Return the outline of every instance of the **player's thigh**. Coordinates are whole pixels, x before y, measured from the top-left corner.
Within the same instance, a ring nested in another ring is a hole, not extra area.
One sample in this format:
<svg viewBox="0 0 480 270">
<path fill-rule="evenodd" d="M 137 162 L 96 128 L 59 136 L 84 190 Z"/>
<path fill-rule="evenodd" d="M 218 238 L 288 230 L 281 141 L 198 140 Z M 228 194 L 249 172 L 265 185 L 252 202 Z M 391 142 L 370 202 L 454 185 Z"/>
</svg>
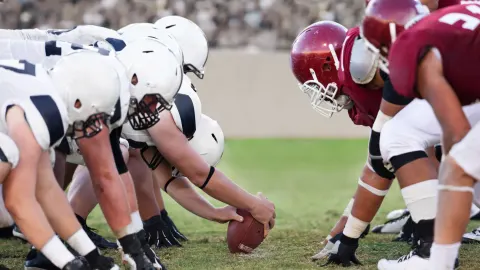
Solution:
<svg viewBox="0 0 480 270">
<path fill-rule="evenodd" d="M 468 133 L 462 140 L 454 145 L 448 155 L 453 158 L 458 165 L 469 175 L 476 179 L 477 181 L 480 180 L 480 128 L 480 123 L 477 123 Z"/>
<path fill-rule="evenodd" d="M 427 148 L 440 142 L 441 138 L 441 129 L 440 125 L 427 101 L 416 99 L 385 124 L 381 131 L 380 148 L 383 159 L 388 161 L 393 157 L 412 152 L 423 151 Z"/>
</svg>

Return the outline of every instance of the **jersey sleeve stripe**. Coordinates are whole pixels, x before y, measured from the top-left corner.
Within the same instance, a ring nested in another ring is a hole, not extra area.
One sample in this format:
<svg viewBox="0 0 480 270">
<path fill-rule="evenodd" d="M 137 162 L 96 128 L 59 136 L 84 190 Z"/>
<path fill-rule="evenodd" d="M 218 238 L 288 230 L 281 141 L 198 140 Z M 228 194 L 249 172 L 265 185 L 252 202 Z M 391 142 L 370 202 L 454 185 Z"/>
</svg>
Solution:
<svg viewBox="0 0 480 270">
<path fill-rule="evenodd" d="M 60 140 L 65 135 L 64 132 L 65 131 L 61 114 L 54 100 L 50 96 L 46 95 L 40 95 L 38 96 L 31 96 L 30 98 L 32 102 L 44 120 L 49 132 L 50 142 L 50 146 L 52 146 Z"/>
<path fill-rule="evenodd" d="M 182 94 L 178 94 L 175 100 L 175 104 L 177 108 L 181 121 L 183 134 L 189 139 L 191 139 L 196 131 L 196 127 L 195 110 L 192 99 L 188 95 Z"/>
</svg>

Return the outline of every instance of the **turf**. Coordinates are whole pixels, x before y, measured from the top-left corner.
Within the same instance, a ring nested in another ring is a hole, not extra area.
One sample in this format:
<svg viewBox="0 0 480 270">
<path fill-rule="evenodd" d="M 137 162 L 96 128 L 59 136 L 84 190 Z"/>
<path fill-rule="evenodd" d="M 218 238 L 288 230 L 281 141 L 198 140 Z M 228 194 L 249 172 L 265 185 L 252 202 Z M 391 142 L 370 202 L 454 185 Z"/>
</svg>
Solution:
<svg viewBox="0 0 480 270">
<path fill-rule="evenodd" d="M 219 167 L 240 185 L 252 193 L 261 191 L 276 204 L 277 218 L 276 227 L 262 245 L 250 255 L 230 255 L 225 243 L 226 226 L 203 220 L 187 212 L 165 196 L 168 211 L 179 228 L 190 240 L 181 248 L 174 248 L 158 251 L 160 256 L 170 269 L 318 269 L 322 263 L 314 263 L 309 258 L 320 249 L 320 243 L 342 212 L 355 189 L 357 179 L 366 159 L 367 140 L 317 140 L 228 140 L 226 146 L 225 153 Z M 406 253 L 410 248 L 405 244 L 391 242 L 392 235 L 369 235 L 361 243 L 357 253 L 364 266 L 353 269 L 375 269 L 379 258 L 395 258 Z M 0 240 L 0 263 L 12 269 L 21 269 L 28 246 L 17 240 Z M 394 184 L 373 224 L 383 223 L 385 215 L 391 210 L 402 208 L 403 203 L 398 190 L 398 186 Z M 480 269 L 480 258 L 476 256 L 480 251 L 480 245 L 463 245 L 461 252 L 461 269 Z M 112 237 L 98 208 L 89 219 L 89 225 L 98 229 L 105 235 Z M 114 252 L 107 253 L 118 259 L 119 255 Z M 469 227 L 476 227 L 479 223 L 471 223 Z M 327 269 L 335 269 L 333 265 Z"/>
</svg>

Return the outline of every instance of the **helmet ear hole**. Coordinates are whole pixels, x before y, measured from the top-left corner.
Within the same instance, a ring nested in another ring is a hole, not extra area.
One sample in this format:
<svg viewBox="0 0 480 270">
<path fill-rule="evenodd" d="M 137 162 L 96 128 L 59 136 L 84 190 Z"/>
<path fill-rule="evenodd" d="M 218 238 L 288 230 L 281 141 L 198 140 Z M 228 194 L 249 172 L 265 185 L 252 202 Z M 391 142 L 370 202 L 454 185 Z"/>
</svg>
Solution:
<svg viewBox="0 0 480 270">
<path fill-rule="evenodd" d="M 322 66 L 322 70 L 325 72 L 331 71 L 332 69 L 331 64 L 327 63 L 324 63 Z"/>
<path fill-rule="evenodd" d="M 134 74 L 131 79 L 131 84 L 134 85 L 134 86 L 138 84 L 138 78 L 136 74 Z"/>
<path fill-rule="evenodd" d="M 80 109 L 82 106 L 82 104 L 80 100 L 78 98 L 75 102 L 74 106 L 76 109 Z"/>
<path fill-rule="evenodd" d="M 326 59 L 326 61 L 330 62 L 331 61 L 331 57 L 329 56 L 327 56 Z"/>
</svg>

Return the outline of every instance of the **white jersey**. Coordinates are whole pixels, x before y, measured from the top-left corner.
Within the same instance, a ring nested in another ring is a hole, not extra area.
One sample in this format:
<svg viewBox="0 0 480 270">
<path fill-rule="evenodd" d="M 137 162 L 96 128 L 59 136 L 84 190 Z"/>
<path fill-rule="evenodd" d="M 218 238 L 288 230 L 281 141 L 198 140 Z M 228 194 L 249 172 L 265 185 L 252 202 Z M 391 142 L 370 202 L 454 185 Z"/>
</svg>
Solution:
<svg viewBox="0 0 480 270">
<path fill-rule="evenodd" d="M 177 95 L 171 110 L 170 111 L 177 127 L 188 139 L 192 138 L 197 128 L 198 123 L 200 123 L 202 117 L 200 100 L 193 85 L 188 77 L 184 76 L 180 90 Z M 145 145 L 152 146 L 156 145 L 147 130 L 134 130 L 128 122 L 122 127 L 122 137 L 126 138 L 132 148 L 143 148 Z"/>
<path fill-rule="evenodd" d="M 2 95 L 0 95 L 0 132 L 8 134 L 5 115 L 10 106 L 15 105 L 22 107 L 25 113 L 25 116 L 38 143 L 44 151 L 49 149 L 49 148 L 58 144 L 64 136 L 68 127 L 68 118 L 66 106 L 57 94 L 54 84 L 44 68 L 40 65 L 35 65 L 24 60 L 0 60 L 0 86 L 2 90 Z"/>
<path fill-rule="evenodd" d="M 41 64 L 47 69 L 53 68 L 60 58 L 79 50 L 88 50 L 97 52 L 103 55 L 107 55 L 114 56 L 116 52 L 91 46 L 76 44 L 60 41 L 50 41 L 14 40 L 10 40 L 0 39 L 0 60 L 8 59 L 25 60 L 34 64 Z M 113 129 L 122 126 L 125 121 L 128 110 L 130 95 L 129 87 L 130 83 L 127 77 L 122 82 L 122 88 L 120 92 L 120 98 L 115 107 L 115 112 L 111 119 L 111 124 L 110 129 Z"/>
<path fill-rule="evenodd" d="M 73 52 L 79 50 L 88 50 L 95 51 L 101 54 L 106 55 L 114 54 L 114 51 L 111 51 L 91 46 L 77 44 L 60 41 L 46 41 L 18 40 L 0 39 L 0 59 L 10 59 L 25 60 L 34 64 L 43 64 L 45 68 L 50 69 L 57 63 L 60 58 Z"/>
<path fill-rule="evenodd" d="M 0 29 L 0 39 L 21 40 L 50 41 L 61 41 L 86 45 L 94 45 L 106 49 L 112 49 L 119 51 L 123 49 L 125 45 L 120 35 L 114 30 L 98 26 L 90 25 L 82 25 L 69 29 L 54 29 L 44 30 L 34 29 L 12 30 L 8 30 Z"/>
</svg>

